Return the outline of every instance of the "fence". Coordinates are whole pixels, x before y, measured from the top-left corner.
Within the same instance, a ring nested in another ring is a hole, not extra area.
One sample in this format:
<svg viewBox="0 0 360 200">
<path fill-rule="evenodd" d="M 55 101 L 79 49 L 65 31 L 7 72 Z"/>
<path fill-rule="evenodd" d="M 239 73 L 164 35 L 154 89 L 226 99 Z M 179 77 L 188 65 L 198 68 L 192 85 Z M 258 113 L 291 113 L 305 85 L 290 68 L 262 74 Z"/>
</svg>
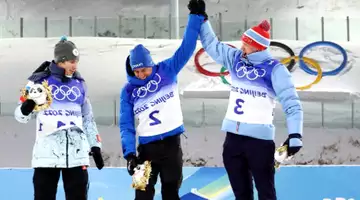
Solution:
<svg viewBox="0 0 360 200">
<path fill-rule="evenodd" d="M 22 18 L 15 20 L 0 20 L 1 29 L 0 30 L 0 38 L 29 37 L 58 37 L 64 35 L 77 36 L 114 37 L 140 38 L 173 39 L 175 35 L 171 17 L 152 17 L 144 15 L 138 18 L 129 18 L 120 16 L 116 18 L 106 18 L 102 17 L 86 18 L 75 18 L 70 16 L 68 19 L 50 19 L 46 17 L 42 19 L 30 19 Z M 356 41 L 360 41 L 360 18 L 352 18 L 348 16 L 336 18 L 328 18 L 324 17 L 318 18 L 304 16 L 300 18 L 289 18 L 285 19 L 279 18 L 269 18 L 272 27 L 271 36 L 274 39 L 305 40 L 311 40 Z M 229 21 L 223 20 L 225 13 L 219 13 L 209 18 L 219 38 L 224 41 L 238 40 L 241 33 L 248 28 L 258 23 L 262 19 L 243 19 L 236 21 Z M 182 37 L 187 21 L 187 17 L 180 17 L 179 35 Z"/>
<path fill-rule="evenodd" d="M 304 126 L 307 127 L 318 128 L 322 127 L 331 128 L 360 128 L 360 103 L 335 103 L 313 102 L 302 102 L 304 113 Z M 225 115 L 228 101 L 223 99 L 183 99 L 181 100 L 185 126 L 191 127 L 220 126 Z M 92 104 L 96 120 L 99 125 L 117 125 L 119 118 L 119 100 L 111 100 L 107 101 L 93 101 Z M 0 116 L 13 116 L 14 110 L 17 105 L 15 102 L 2 102 L 0 105 Z M 275 109 L 275 115 L 274 124 L 277 126 L 282 126 L 286 127 L 286 119 L 280 105 L 278 103 Z"/>
</svg>

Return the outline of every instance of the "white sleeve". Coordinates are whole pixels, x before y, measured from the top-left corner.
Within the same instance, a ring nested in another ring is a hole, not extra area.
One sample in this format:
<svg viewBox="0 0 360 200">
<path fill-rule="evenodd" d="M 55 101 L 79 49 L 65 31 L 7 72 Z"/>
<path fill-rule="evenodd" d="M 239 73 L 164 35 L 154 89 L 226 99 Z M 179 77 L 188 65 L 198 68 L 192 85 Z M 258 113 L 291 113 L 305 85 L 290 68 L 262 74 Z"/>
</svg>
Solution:
<svg viewBox="0 0 360 200">
<path fill-rule="evenodd" d="M 21 100 L 19 104 L 16 108 L 14 114 L 15 119 L 19 122 L 22 123 L 28 123 L 31 118 L 33 113 L 31 113 L 27 116 L 22 114 L 24 113 L 21 112 L 21 107 L 22 103 Z M 29 89 L 33 84 L 34 86 L 34 82 L 30 81 L 26 84 L 25 89 L 28 90 L 29 90 Z"/>
<path fill-rule="evenodd" d="M 24 115 L 23 114 L 21 111 L 21 105 L 23 104 L 20 104 L 15 110 L 14 115 L 16 120 L 21 123 L 28 123 L 29 121 L 32 117 L 32 113 L 31 112 L 28 116 Z"/>
</svg>

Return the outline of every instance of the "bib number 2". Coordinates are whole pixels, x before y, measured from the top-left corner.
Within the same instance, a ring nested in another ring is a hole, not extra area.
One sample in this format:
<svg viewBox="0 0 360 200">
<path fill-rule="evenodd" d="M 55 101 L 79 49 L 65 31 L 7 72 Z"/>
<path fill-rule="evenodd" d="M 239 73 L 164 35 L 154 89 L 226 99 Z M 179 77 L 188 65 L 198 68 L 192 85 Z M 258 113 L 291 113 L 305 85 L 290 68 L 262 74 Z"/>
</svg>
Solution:
<svg viewBox="0 0 360 200">
<path fill-rule="evenodd" d="M 245 113 L 243 111 L 242 108 L 243 104 L 245 103 L 243 99 L 236 99 L 235 104 L 234 110 L 235 114 L 241 115 Z"/>
<path fill-rule="evenodd" d="M 149 118 L 153 121 L 148 125 L 152 126 L 156 125 L 161 124 L 161 121 L 154 116 L 154 115 L 159 113 L 159 110 L 156 110 L 152 112 L 149 114 Z"/>
</svg>

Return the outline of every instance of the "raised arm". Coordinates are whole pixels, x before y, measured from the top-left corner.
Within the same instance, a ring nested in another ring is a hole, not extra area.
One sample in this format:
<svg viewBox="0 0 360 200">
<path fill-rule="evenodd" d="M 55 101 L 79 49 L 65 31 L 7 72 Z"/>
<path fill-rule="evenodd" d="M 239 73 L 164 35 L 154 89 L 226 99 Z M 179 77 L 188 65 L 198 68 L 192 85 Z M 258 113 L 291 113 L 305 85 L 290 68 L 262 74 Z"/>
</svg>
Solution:
<svg viewBox="0 0 360 200">
<path fill-rule="evenodd" d="M 133 105 L 129 100 L 129 95 L 125 87 L 122 91 L 120 97 L 120 115 L 119 124 L 122 147 L 122 149 L 124 158 L 128 158 L 126 157 L 131 154 L 136 155 L 136 135 L 134 117 L 133 109 Z"/>
<path fill-rule="evenodd" d="M 201 25 L 204 21 L 204 17 L 200 15 L 193 14 L 189 14 L 188 20 L 188 24 L 186 28 L 182 42 L 180 46 L 176 51 L 172 57 L 163 61 L 159 64 L 160 67 L 163 66 L 173 75 L 177 75 L 189 60 L 195 51 L 197 40 L 199 33 Z"/>
<path fill-rule="evenodd" d="M 219 41 L 213 30 L 209 21 L 206 21 L 206 22 L 202 24 L 200 32 L 200 37 L 202 45 L 205 50 L 215 62 L 227 68 L 231 68 L 233 65 L 234 59 L 237 55 L 242 53 L 242 51 L 238 49 L 231 47 L 228 45 Z"/>
</svg>

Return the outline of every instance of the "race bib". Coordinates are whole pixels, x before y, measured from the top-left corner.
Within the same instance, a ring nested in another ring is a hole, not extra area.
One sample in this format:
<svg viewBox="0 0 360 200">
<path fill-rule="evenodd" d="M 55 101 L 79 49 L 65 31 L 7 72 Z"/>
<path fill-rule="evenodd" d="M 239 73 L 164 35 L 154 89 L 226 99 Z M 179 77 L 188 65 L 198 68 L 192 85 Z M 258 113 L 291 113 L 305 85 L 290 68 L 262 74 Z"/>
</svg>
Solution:
<svg viewBox="0 0 360 200">
<path fill-rule="evenodd" d="M 275 106 L 275 102 L 268 94 L 265 88 L 250 89 L 246 88 L 236 87 L 238 88 L 232 88 L 230 95 L 227 112 L 226 114 L 226 118 L 234 121 L 247 123 L 258 124 L 272 124 L 273 120 L 273 110 Z"/>
<path fill-rule="evenodd" d="M 59 130 L 64 129 L 65 129 L 76 126 L 80 128 L 81 129 L 83 129 L 82 118 L 81 108 L 80 107 L 76 108 L 76 105 L 75 107 L 66 109 L 56 109 L 52 108 L 39 112 L 37 118 L 37 136 L 45 136 L 53 133 Z"/>
<path fill-rule="evenodd" d="M 134 109 L 134 115 L 139 119 L 139 124 L 137 127 L 137 133 L 141 136 L 152 136 L 168 132 L 182 125 L 183 123 L 183 119 L 178 91 L 176 84 L 163 89 L 154 95 L 147 99 L 136 102 Z"/>
<path fill-rule="evenodd" d="M 72 79 L 68 82 L 64 83 L 52 76 L 49 76 L 47 79 L 49 86 L 51 89 L 52 102 L 50 107 L 37 113 L 37 123 L 36 128 L 37 136 L 45 136 L 53 133 L 59 130 L 68 128 L 76 126 L 81 129 L 83 129 L 82 118 L 82 112 L 81 107 L 84 102 L 84 97 L 85 91 L 82 82 L 76 79 Z"/>
</svg>

